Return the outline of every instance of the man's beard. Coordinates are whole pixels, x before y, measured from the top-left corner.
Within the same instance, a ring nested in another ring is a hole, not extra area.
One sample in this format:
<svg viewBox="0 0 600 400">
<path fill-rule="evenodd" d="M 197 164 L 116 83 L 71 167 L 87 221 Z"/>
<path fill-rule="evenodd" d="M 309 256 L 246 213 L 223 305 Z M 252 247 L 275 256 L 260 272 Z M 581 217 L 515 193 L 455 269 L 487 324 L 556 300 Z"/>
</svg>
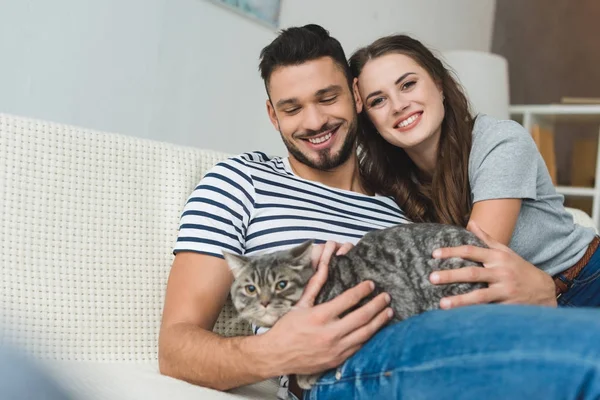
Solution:
<svg viewBox="0 0 600 400">
<path fill-rule="evenodd" d="M 323 171 L 329 171 L 338 167 L 346 162 L 350 158 L 355 147 L 357 135 L 358 121 L 356 113 L 348 128 L 348 132 L 340 150 L 336 154 L 332 154 L 330 148 L 319 151 L 317 160 L 313 160 L 308 157 L 296 146 L 291 142 L 286 139 L 284 135 L 279 131 L 283 141 L 289 153 L 297 160 L 301 163 L 315 169 Z M 326 124 L 317 132 L 310 136 L 316 136 L 335 127 L 335 125 Z"/>
</svg>

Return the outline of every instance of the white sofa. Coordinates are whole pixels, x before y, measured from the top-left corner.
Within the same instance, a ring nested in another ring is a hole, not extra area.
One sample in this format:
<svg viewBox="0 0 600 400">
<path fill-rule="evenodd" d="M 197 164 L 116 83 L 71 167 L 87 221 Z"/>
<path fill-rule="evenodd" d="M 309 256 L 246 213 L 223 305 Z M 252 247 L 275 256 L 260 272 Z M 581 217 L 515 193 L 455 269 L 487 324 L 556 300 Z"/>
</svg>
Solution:
<svg viewBox="0 0 600 400">
<path fill-rule="evenodd" d="M 157 366 L 157 342 L 164 293 L 181 211 L 189 193 L 211 166 L 229 155 L 205 150 L 177 146 L 42 121 L 0 114 L 0 267 L 0 344 L 12 343 L 40 360 L 64 387 L 77 398 L 88 399 L 254 399 L 273 398 L 277 388 L 275 381 L 267 381 L 226 393 L 199 387 L 160 375 Z M 214 330 L 222 334 L 233 335 L 248 334 L 248 327 L 229 323 L 234 313 L 230 304 L 223 312 Z M 571 209 L 578 223 L 593 226 L 591 219 L 581 211 Z"/>
</svg>

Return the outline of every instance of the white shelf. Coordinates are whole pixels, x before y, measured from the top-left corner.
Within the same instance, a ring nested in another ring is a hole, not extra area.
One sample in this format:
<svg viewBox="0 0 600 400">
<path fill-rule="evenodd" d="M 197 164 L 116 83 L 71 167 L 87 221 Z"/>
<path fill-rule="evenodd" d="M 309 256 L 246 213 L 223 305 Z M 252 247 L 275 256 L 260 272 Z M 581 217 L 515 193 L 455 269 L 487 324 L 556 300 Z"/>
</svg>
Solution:
<svg viewBox="0 0 600 400">
<path fill-rule="evenodd" d="M 540 115 L 551 115 L 555 116 L 560 115 L 581 115 L 579 116 L 588 115 L 597 116 L 600 120 L 600 105 L 592 104 L 594 105 L 549 104 L 551 105 L 513 105 L 509 107 L 509 112 L 512 114 L 523 114 L 528 113 Z"/>
<path fill-rule="evenodd" d="M 592 218 L 598 227 L 600 224 L 600 105 L 594 104 L 589 105 L 567 104 L 550 104 L 548 105 L 513 105 L 509 107 L 509 111 L 513 119 L 519 122 L 530 132 L 535 124 L 552 129 L 555 123 L 577 122 L 593 124 L 599 126 L 598 154 L 596 162 L 596 172 L 594 188 L 584 187 L 556 186 L 557 193 L 567 196 L 592 197 Z"/>
<path fill-rule="evenodd" d="M 562 186 L 557 186 L 556 189 L 557 192 L 564 195 L 584 197 L 591 197 L 595 196 L 596 192 L 595 188 L 580 187 Z"/>
</svg>

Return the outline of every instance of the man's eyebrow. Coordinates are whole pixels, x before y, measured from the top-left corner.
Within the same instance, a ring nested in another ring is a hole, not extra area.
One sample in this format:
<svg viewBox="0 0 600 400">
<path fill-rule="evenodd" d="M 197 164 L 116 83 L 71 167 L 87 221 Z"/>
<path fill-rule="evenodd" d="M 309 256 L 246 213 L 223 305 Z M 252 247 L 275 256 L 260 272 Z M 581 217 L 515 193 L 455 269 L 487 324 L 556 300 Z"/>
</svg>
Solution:
<svg viewBox="0 0 600 400">
<path fill-rule="evenodd" d="M 396 85 L 403 81 L 404 79 L 410 75 L 415 74 L 417 74 L 413 72 L 409 72 L 404 74 L 397 79 L 394 84 Z M 382 94 L 382 91 L 376 91 L 371 93 L 366 97 L 365 102 L 367 102 L 371 97 L 376 96 Z"/>
<path fill-rule="evenodd" d="M 280 108 L 286 105 L 290 105 L 298 103 L 298 100 L 295 98 L 289 98 L 287 99 L 283 99 L 279 100 L 276 104 L 276 108 Z"/>
<path fill-rule="evenodd" d="M 335 85 L 335 84 L 319 90 L 315 93 L 316 98 L 322 96 L 331 92 L 340 92 L 342 89 L 343 88 L 339 85 Z"/>
</svg>

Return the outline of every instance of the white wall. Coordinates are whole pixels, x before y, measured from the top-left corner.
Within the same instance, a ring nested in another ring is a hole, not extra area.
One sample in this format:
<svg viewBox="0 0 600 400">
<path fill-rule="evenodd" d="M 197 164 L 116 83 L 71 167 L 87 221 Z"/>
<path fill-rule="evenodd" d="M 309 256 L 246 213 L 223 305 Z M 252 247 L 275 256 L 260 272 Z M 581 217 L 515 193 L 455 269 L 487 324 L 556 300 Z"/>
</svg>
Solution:
<svg viewBox="0 0 600 400">
<path fill-rule="evenodd" d="M 354 50 L 384 35 L 395 33 L 407 33 L 417 38 L 426 44 L 439 50 L 458 49 L 467 49 L 487 51 L 491 50 L 491 43 L 496 0 L 370 0 L 366 1 L 330 0 L 284 0 L 281 22 L 284 26 L 299 25 L 314 22 L 326 27 L 343 45 L 349 56 Z"/>
<path fill-rule="evenodd" d="M 273 154 L 284 154 L 284 148 L 266 116 L 264 88 L 257 69 L 259 51 L 275 37 L 274 31 L 204 0 L 0 0 L 0 111 L 154 139 L 236 153 L 258 149 Z M 368 0 L 283 0 L 281 27 L 315 22 L 323 25 L 341 41 L 348 53 L 381 35 L 397 32 L 407 32 L 440 50 L 456 48 L 490 50 L 495 0 Z"/>
</svg>

